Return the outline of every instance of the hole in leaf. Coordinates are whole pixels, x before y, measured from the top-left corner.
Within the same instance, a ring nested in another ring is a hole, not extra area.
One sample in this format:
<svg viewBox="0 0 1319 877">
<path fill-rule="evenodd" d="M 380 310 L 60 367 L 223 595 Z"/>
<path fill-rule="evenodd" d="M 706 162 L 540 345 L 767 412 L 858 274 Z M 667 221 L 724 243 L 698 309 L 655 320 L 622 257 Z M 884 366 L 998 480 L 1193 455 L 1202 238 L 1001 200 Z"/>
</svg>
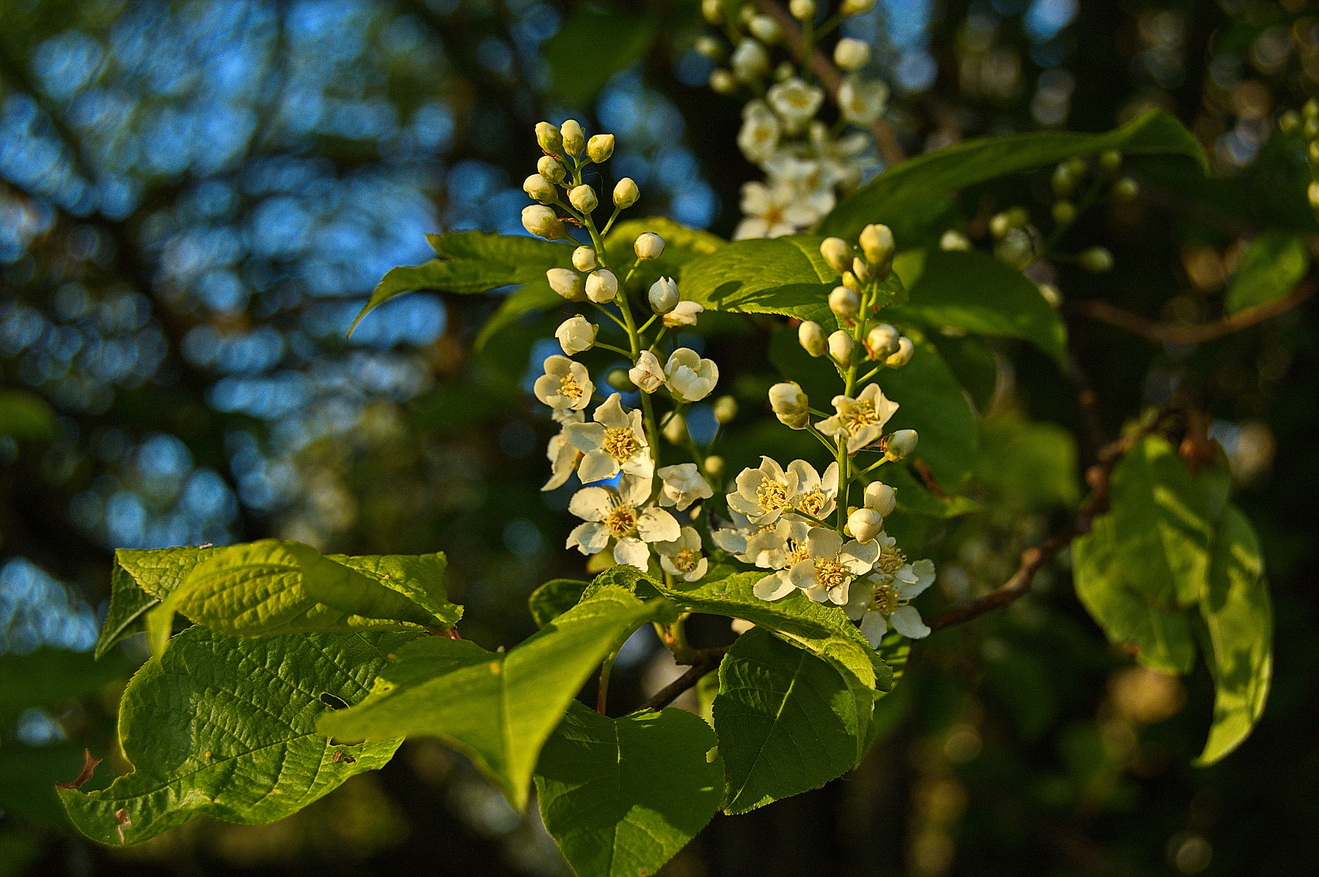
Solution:
<svg viewBox="0 0 1319 877">
<path fill-rule="evenodd" d="M 323 704 L 332 710 L 338 710 L 348 708 L 350 705 L 343 699 L 331 693 L 325 692 L 320 694 L 319 699 Z"/>
</svg>

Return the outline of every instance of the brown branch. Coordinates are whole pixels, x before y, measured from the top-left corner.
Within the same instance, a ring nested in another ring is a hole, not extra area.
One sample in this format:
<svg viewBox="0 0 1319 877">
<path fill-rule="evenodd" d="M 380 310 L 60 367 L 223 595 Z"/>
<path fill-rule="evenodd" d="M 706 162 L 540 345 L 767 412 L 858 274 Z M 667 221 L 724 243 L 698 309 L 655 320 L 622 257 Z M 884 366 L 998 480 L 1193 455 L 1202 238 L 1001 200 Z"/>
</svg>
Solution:
<svg viewBox="0 0 1319 877">
<path fill-rule="evenodd" d="M 776 0 L 756 0 L 756 6 L 778 24 L 785 45 L 794 59 L 801 59 L 805 47 L 805 38 L 799 23 Z M 891 124 L 882 118 L 876 120 L 871 129 L 886 165 L 891 166 L 905 161 L 907 157 Z M 834 103 L 838 104 L 838 94 L 842 81 L 842 76 L 826 55 L 813 47 L 811 54 L 811 71 Z"/>
<path fill-rule="evenodd" d="M 1087 301 L 1078 303 L 1073 307 L 1081 314 L 1140 336 L 1152 342 L 1162 344 L 1196 344 L 1216 340 L 1255 325 L 1298 306 L 1316 293 L 1316 284 L 1311 280 L 1298 285 L 1285 295 L 1273 301 L 1251 307 L 1206 323 L 1192 324 L 1175 324 L 1159 323 L 1121 309 L 1102 301 Z"/>
<path fill-rule="evenodd" d="M 1028 548 L 1022 552 L 1018 568 L 1004 584 L 979 597 L 968 600 L 928 620 L 926 624 L 933 631 L 961 624 L 995 609 L 1002 608 L 1030 592 L 1036 575 L 1042 567 L 1075 539 L 1090 532 L 1094 518 L 1108 510 L 1112 472 L 1122 456 L 1139 442 L 1159 429 L 1178 409 L 1164 408 L 1140 429 L 1103 447 L 1099 452 L 1097 462 L 1086 471 L 1086 480 L 1092 490 L 1073 522 L 1052 535 L 1039 545 Z"/>
<path fill-rule="evenodd" d="M 686 672 L 654 695 L 642 705 L 642 709 L 658 710 L 664 708 L 682 694 L 699 683 L 700 679 L 718 667 L 730 647 L 694 650 L 691 665 Z"/>
</svg>

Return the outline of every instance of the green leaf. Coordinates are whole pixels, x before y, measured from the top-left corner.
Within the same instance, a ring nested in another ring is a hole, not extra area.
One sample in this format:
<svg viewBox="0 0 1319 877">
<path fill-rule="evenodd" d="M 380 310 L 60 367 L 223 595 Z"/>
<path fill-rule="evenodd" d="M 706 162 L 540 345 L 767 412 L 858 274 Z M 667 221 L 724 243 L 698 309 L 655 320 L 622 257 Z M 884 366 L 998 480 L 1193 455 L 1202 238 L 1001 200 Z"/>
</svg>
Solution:
<svg viewBox="0 0 1319 877">
<path fill-rule="evenodd" d="M 827 265 L 819 251 L 820 236 L 787 236 L 772 239 L 752 239 L 733 242 L 712 253 L 690 261 L 681 269 L 680 284 L 683 296 L 713 310 L 734 312 L 776 314 L 814 321 L 833 327 L 835 322 L 827 304 L 828 293 L 840 282 L 839 274 Z M 895 274 L 883 286 L 892 302 L 900 300 L 905 293 Z"/>
<path fill-rule="evenodd" d="M 445 566 L 442 554 L 419 557 L 381 556 L 333 559 L 319 555 L 313 548 L 294 542 L 263 540 L 253 543 L 206 550 L 200 562 L 146 619 L 154 652 L 163 651 L 175 611 L 210 628 L 233 635 L 248 636 L 369 629 L 396 629 L 405 624 L 442 628 L 451 626 L 461 615 L 461 608 L 444 600 L 439 579 Z"/>
<path fill-rule="evenodd" d="M 484 774 L 500 785 L 515 809 L 524 810 L 531 776 L 541 747 L 596 666 L 640 624 L 668 616 L 672 610 L 661 601 L 643 602 L 619 588 L 606 588 L 595 593 L 507 653 L 490 653 L 469 642 L 435 637 L 417 641 L 399 653 L 399 661 L 383 672 L 372 696 L 358 707 L 325 716 L 319 726 L 322 732 L 346 739 L 376 739 L 412 735 L 438 736 L 467 755 Z"/>
<path fill-rule="evenodd" d="M 370 311 L 399 294 L 422 289 L 464 294 L 482 293 L 501 286 L 528 282 L 544 275 L 547 269 L 570 265 L 571 247 L 527 236 L 509 236 L 476 231 L 461 231 L 427 236 L 440 258 L 415 266 L 402 266 L 390 270 L 375 288 L 368 302 L 357 316 L 349 330 L 349 335 Z"/>
<path fill-rule="evenodd" d="M 139 629 L 137 623 L 147 610 L 158 604 L 180 585 L 208 549 L 185 546 L 154 550 L 122 549 L 116 550 L 112 572 L 110 605 L 94 650 L 94 656 L 100 659 L 115 643 Z"/>
<path fill-rule="evenodd" d="M 1136 659 L 1146 666 L 1168 673 L 1186 674 L 1193 665 L 1195 650 L 1189 617 L 1186 613 L 1170 608 L 1161 600 L 1151 595 L 1151 584 L 1132 577 L 1133 571 L 1119 558 L 1116 532 L 1112 514 L 1094 518 L 1091 533 L 1074 540 L 1072 547 L 1075 586 L 1078 597 L 1112 643 L 1135 652 Z"/>
<path fill-rule="evenodd" d="M 353 746 L 333 745 L 315 730 L 316 719 L 334 704 L 353 704 L 362 699 L 390 653 L 418 635 L 413 633 L 327 634 L 243 640 L 195 626 L 178 634 L 167 653 L 148 662 L 127 686 L 120 709 L 120 740 L 134 770 L 100 791 L 60 790 L 70 820 L 86 835 L 107 845 L 143 842 L 200 814 L 242 824 L 264 823 L 286 817 L 329 792 L 355 774 L 383 767 L 401 742 L 397 738 Z"/>
<path fill-rule="evenodd" d="M 117 655 L 107 661 L 98 661 L 89 653 L 42 648 L 28 654 L 0 653 L 0 678 L 5 682 L 0 687 L 0 723 L 8 723 L 30 708 L 62 705 L 93 693 L 109 683 L 129 678 L 136 665 L 125 656 Z"/>
<path fill-rule="evenodd" d="M 551 621 L 576 605 L 582 598 L 589 585 L 585 581 L 566 579 L 555 579 L 545 583 L 532 592 L 528 599 L 529 609 L 538 627 L 543 627 Z"/>
<path fill-rule="evenodd" d="M 1017 414 L 999 414 L 980 421 L 981 457 L 976 467 L 975 480 L 999 493 L 1042 509 L 1060 507 L 1073 508 L 1080 502 L 1076 441 L 1069 431 L 1053 423 L 1029 421 Z"/>
<path fill-rule="evenodd" d="M 644 270 L 655 276 L 679 276 L 681 267 L 699 257 L 713 253 L 728 245 L 726 241 L 711 232 L 689 227 L 663 216 L 630 219 L 616 225 L 605 239 L 605 248 L 611 265 L 625 267 L 635 262 L 634 242 L 639 235 L 649 232 L 659 235 L 665 242 L 664 250 L 658 259 L 641 263 L 639 273 Z M 647 285 L 653 279 L 644 279 Z"/>
<path fill-rule="evenodd" d="M 646 711 L 613 720 L 577 703 L 572 703 L 560 725 L 546 742 L 536 769 L 536 784 L 543 823 L 576 873 L 602 877 L 631 877 L 654 874 L 708 823 L 718 808 L 722 795 L 722 764 L 718 759 L 708 760 L 706 755 L 718 742 L 713 730 L 701 718 L 681 710 Z"/>
<path fill-rule="evenodd" d="M 1220 519 L 1207 596 L 1200 606 L 1204 624 L 1204 654 L 1216 686 L 1214 716 L 1206 745 L 1195 763 L 1206 766 L 1224 758 L 1246 738 L 1263 712 L 1271 680 L 1272 611 L 1257 538 L 1248 520 L 1236 507 L 1228 505 Z"/>
<path fill-rule="evenodd" d="M 794 647 L 758 626 L 739 637 L 719 668 L 720 690 L 713 704 L 714 721 L 725 766 L 726 790 L 723 808 L 729 814 L 742 813 L 821 785 L 853 768 L 864 754 L 873 699 L 857 689 L 855 677 L 805 650 Z"/>
<path fill-rule="evenodd" d="M 651 581 L 659 592 L 686 611 L 745 619 L 760 627 L 772 630 L 811 653 L 834 662 L 851 672 L 866 688 L 887 690 L 891 685 L 891 669 L 881 661 L 857 628 L 839 607 L 814 602 L 798 589 L 778 600 L 770 602 L 755 596 L 753 587 L 768 571 L 738 573 L 721 579 L 668 588 Z"/>
<path fill-rule="evenodd" d="M 1213 535 L 1213 528 L 1205 493 L 1168 441 L 1159 436 L 1148 436 L 1124 455 L 1113 471 L 1111 507 L 1115 539 L 1115 561 L 1122 566 L 1126 578 L 1140 587 L 1144 594 L 1171 609 L 1196 604 L 1205 593 Z"/>
<path fill-rule="evenodd" d="M 577 108 L 587 108 L 613 76 L 643 56 L 655 38 L 658 24 L 656 17 L 621 8 L 603 10 L 579 3 L 542 47 L 541 54 L 551 73 L 554 93 Z M 583 58 L 590 58 L 589 63 L 583 63 Z"/>
<path fill-rule="evenodd" d="M 821 223 L 818 232 L 854 241 L 867 223 L 885 223 L 900 229 L 906 217 L 928 209 L 951 192 L 987 180 L 1065 160 L 1071 157 L 1115 149 L 1131 154 L 1177 154 L 1194 158 L 1206 172 L 1208 163 L 1196 139 L 1174 118 L 1161 110 L 1153 110 L 1117 129 L 1103 134 L 1044 132 L 973 139 L 913 158 L 887 170 L 840 202 Z"/>
<path fill-rule="evenodd" d="M 929 518 L 948 519 L 982 511 L 981 505 L 968 497 L 959 495 L 941 496 L 933 492 L 914 476 L 904 464 L 891 462 L 876 471 L 877 480 L 883 481 L 896 491 L 899 511 Z"/>
<path fill-rule="evenodd" d="M 1266 304 L 1284 296 L 1304 278 L 1310 267 L 1310 256 L 1305 236 L 1292 232 L 1273 231 L 1263 233 L 1249 244 L 1227 288 L 1225 304 L 1228 313 L 1234 313 L 1247 308 Z"/>
<path fill-rule="evenodd" d="M 919 251 L 902 252 L 895 260 L 894 269 L 908 290 L 909 303 L 888 313 L 893 320 L 914 322 L 930 328 L 953 327 L 974 333 L 1022 339 L 1036 345 L 1062 366 L 1066 366 L 1066 328 L 1058 312 L 1020 272 L 983 252 Z"/>
<path fill-rule="evenodd" d="M 493 315 L 482 327 L 473 343 L 474 350 L 481 351 L 493 336 L 514 323 L 525 314 L 549 311 L 564 304 L 566 300 L 555 292 L 543 276 L 527 283 L 513 291 L 503 299 Z"/>
<path fill-rule="evenodd" d="M 0 437 L 8 437 L 22 440 L 27 439 L 38 440 L 51 438 L 57 433 L 57 425 L 54 411 L 41 397 L 31 392 L 19 390 L 0 390 Z"/>
</svg>

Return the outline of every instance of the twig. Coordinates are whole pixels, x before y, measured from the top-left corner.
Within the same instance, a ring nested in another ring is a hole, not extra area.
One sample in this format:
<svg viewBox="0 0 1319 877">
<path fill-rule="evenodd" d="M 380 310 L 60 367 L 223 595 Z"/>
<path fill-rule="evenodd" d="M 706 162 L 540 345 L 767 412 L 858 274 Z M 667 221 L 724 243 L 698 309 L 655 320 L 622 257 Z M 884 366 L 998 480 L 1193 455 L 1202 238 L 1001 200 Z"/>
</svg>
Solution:
<svg viewBox="0 0 1319 877">
<path fill-rule="evenodd" d="M 701 678 L 718 667 L 723 657 L 728 651 L 730 647 L 694 650 L 691 666 L 682 675 L 659 691 L 642 705 L 642 709 L 658 710 L 668 705 L 687 690 L 697 685 Z"/>
<path fill-rule="evenodd" d="M 1273 301 L 1251 307 L 1206 323 L 1180 325 L 1159 323 L 1121 309 L 1102 301 L 1086 301 L 1075 304 L 1076 311 L 1088 317 L 1125 330 L 1158 344 L 1196 344 L 1216 340 L 1259 323 L 1293 308 L 1315 295 L 1317 285 L 1311 280 L 1298 285 L 1285 295 Z"/>
<path fill-rule="evenodd" d="M 1101 448 L 1098 454 L 1098 461 L 1087 470 L 1085 477 L 1092 491 L 1078 512 L 1074 521 L 1039 544 L 1023 551 L 1017 570 L 1004 584 L 981 596 L 964 602 L 926 621 L 927 626 L 933 631 L 964 623 L 995 609 L 1002 608 L 1030 592 L 1036 575 L 1042 567 L 1075 539 L 1090 532 L 1094 518 L 1108 510 L 1112 472 L 1121 457 L 1139 442 L 1159 429 L 1179 409 L 1165 408 L 1140 429 Z"/>
<path fill-rule="evenodd" d="M 773 18 L 779 26 L 785 45 L 793 57 L 801 57 L 805 48 L 804 35 L 797 21 L 776 0 L 756 0 L 756 6 L 765 14 Z M 891 166 L 905 161 L 907 157 L 891 124 L 881 118 L 873 122 L 872 131 L 885 164 Z M 811 54 L 811 71 L 834 103 L 838 104 L 838 94 L 842 81 L 842 76 L 826 55 L 813 48 Z"/>
</svg>

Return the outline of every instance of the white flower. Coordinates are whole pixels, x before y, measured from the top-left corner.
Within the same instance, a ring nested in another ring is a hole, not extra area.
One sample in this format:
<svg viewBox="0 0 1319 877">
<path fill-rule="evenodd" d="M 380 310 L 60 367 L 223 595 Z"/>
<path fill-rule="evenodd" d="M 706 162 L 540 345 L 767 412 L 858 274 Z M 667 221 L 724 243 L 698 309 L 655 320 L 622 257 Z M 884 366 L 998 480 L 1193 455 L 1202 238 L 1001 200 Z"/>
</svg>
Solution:
<svg viewBox="0 0 1319 877">
<path fill-rule="evenodd" d="M 734 234 L 734 239 L 761 238 L 773 238 L 794 233 L 817 220 L 820 216 L 808 206 L 799 204 L 795 187 L 788 185 L 778 185 L 772 188 L 763 183 L 753 181 L 743 184 L 741 191 L 741 209 L 745 217 L 739 224 Z"/>
<path fill-rule="evenodd" d="M 866 160 L 873 160 L 872 148 L 874 143 L 873 136 L 866 132 L 854 131 L 835 138 L 831 136 L 827 125 L 819 121 L 810 124 L 809 137 L 813 154 L 821 166 L 824 177 L 833 185 L 851 189 L 860 182 Z"/>
<path fill-rule="evenodd" d="M 636 363 L 628 372 L 629 379 L 642 391 L 649 394 L 655 392 L 664 383 L 664 372 L 661 364 L 653 352 L 649 350 L 643 350 L 639 356 Z"/>
<path fill-rule="evenodd" d="M 694 402 L 705 398 L 713 389 L 718 379 L 718 367 L 712 360 L 701 358 L 695 351 L 688 348 L 679 348 L 670 355 L 664 370 L 667 387 L 677 400 L 685 402 Z"/>
<path fill-rule="evenodd" d="M 836 198 L 833 188 L 833 180 L 821 162 L 802 158 L 787 152 L 781 152 L 765 163 L 764 168 L 769 178 L 775 186 L 784 186 L 790 189 L 801 215 L 810 217 L 804 221 L 794 217 L 791 221 L 799 225 L 811 225 L 834 207 Z"/>
<path fill-rule="evenodd" d="M 852 38 L 844 37 L 835 45 L 834 54 L 834 62 L 840 69 L 850 72 L 865 66 L 870 57 L 870 47 L 866 42 Z"/>
<path fill-rule="evenodd" d="M 575 470 L 583 455 L 568 441 L 566 433 L 562 430 L 550 440 L 547 450 L 547 457 L 551 463 L 551 477 L 541 489 L 545 491 L 553 490 L 565 483 Z M 582 412 L 568 409 L 554 412 L 564 416 L 564 423 L 579 423 L 585 418 Z"/>
<path fill-rule="evenodd" d="M 762 568 L 776 570 L 757 581 L 752 591 L 760 600 L 773 601 L 783 598 L 796 588 L 791 579 L 791 570 L 798 562 L 808 559 L 807 538 L 812 526 L 803 521 L 780 518 L 774 527 L 752 535 L 747 541 L 747 560 Z"/>
<path fill-rule="evenodd" d="M 877 572 L 864 578 L 854 587 L 846 610 L 849 617 L 860 621 L 861 630 L 873 647 L 877 647 L 891 625 L 898 633 L 913 639 L 926 637 L 932 631 L 922 620 L 917 609 L 909 602 L 927 589 L 935 579 L 935 568 L 930 560 L 920 560 L 913 563 L 904 565 L 892 573 Z"/>
<path fill-rule="evenodd" d="M 764 101 L 756 99 L 747 103 L 743 109 L 743 122 L 737 138 L 738 145 L 745 157 L 755 163 L 766 161 L 773 155 L 778 146 L 781 132 L 778 118 Z"/>
<path fill-rule="evenodd" d="M 726 495 L 730 511 L 743 514 L 752 526 L 770 525 L 782 514 L 790 508 L 789 497 L 797 492 L 797 471 L 789 475 L 774 459 L 762 455 L 760 467 L 744 469 L 735 479 L 737 490 Z"/>
<path fill-rule="evenodd" d="M 841 536 L 831 529 L 816 526 L 809 531 L 806 542 L 806 558 L 798 561 L 788 570 L 791 584 L 805 591 L 808 597 L 817 602 L 831 602 L 840 606 L 848 603 L 850 586 L 853 579 L 870 571 L 879 552 L 879 546 L 875 543 L 862 544 L 853 540 L 844 544 Z"/>
<path fill-rule="evenodd" d="M 889 94 L 889 89 L 883 82 L 865 79 L 858 74 L 852 74 L 844 78 L 838 93 L 838 102 L 841 113 L 848 122 L 861 127 L 867 127 L 874 123 L 884 112 Z"/>
<path fill-rule="evenodd" d="M 886 398 L 877 384 L 870 384 L 855 398 L 842 395 L 835 396 L 832 401 L 837 413 L 816 425 L 820 432 L 835 437 L 847 436 L 847 452 L 851 456 L 882 438 L 884 426 L 897 410 L 899 404 Z"/>
<path fill-rule="evenodd" d="M 651 479 L 624 475 L 616 487 L 586 487 L 576 493 L 569 504 L 569 511 L 586 522 L 575 528 L 568 537 L 566 547 L 576 547 L 584 554 L 595 554 L 605 549 L 612 539 L 614 543 L 613 555 L 616 562 L 633 566 L 644 571 L 649 561 L 650 543 L 677 541 L 681 535 L 680 523 L 668 512 L 649 504 Z"/>
<path fill-rule="evenodd" d="M 703 306 L 693 301 L 679 301 L 671 311 L 662 315 L 662 323 L 669 328 L 676 328 L 686 326 L 693 326 L 697 324 L 698 317 L 704 310 Z"/>
<path fill-rule="evenodd" d="M 796 76 L 769 87 L 767 94 L 768 103 L 784 121 L 786 128 L 790 131 L 800 130 L 805 123 L 812 118 L 819 109 L 823 101 L 824 93 L 819 87 L 809 85 Z"/>
<path fill-rule="evenodd" d="M 565 356 L 551 354 L 544 362 L 545 374 L 535 380 L 533 392 L 540 401 L 556 410 L 563 409 L 582 410 L 589 404 L 594 388 L 586 368 Z"/>
<path fill-rule="evenodd" d="M 876 510 L 865 507 L 861 507 L 852 511 L 848 518 L 847 529 L 854 538 L 861 543 L 865 543 L 873 541 L 883 528 L 883 518 Z"/>
<path fill-rule="evenodd" d="M 592 423 L 567 424 L 564 429 L 564 434 L 573 446 L 584 454 L 578 473 L 582 483 L 589 483 L 612 477 L 620 472 L 649 480 L 654 472 L 654 463 L 645 434 L 641 411 L 626 412 L 622 407 L 619 394 L 614 393 L 594 411 Z"/>
<path fill-rule="evenodd" d="M 700 536 L 693 527 L 682 527 L 679 538 L 675 540 L 655 543 L 655 549 L 660 558 L 660 564 L 663 570 L 671 575 L 680 576 L 684 581 L 691 582 L 699 580 L 706 574 L 708 567 L 708 560 L 703 556 Z"/>
<path fill-rule="evenodd" d="M 683 463 L 660 468 L 657 473 L 663 483 L 663 491 L 659 499 L 661 506 L 674 506 L 680 511 L 686 510 L 695 500 L 708 498 L 713 495 L 713 490 L 701 475 L 695 463 Z"/>
<path fill-rule="evenodd" d="M 788 466 L 788 474 L 796 479 L 796 490 L 790 494 L 788 500 L 790 508 L 795 512 L 800 512 L 817 519 L 824 519 L 834 511 L 838 492 L 839 470 L 836 462 L 830 464 L 821 476 L 810 464 L 803 460 L 795 460 Z"/>
<path fill-rule="evenodd" d="M 588 322 L 582 315 L 576 315 L 561 323 L 555 332 L 555 336 L 564 352 L 570 356 L 583 351 L 591 349 L 594 345 L 600 326 Z"/>
</svg>

